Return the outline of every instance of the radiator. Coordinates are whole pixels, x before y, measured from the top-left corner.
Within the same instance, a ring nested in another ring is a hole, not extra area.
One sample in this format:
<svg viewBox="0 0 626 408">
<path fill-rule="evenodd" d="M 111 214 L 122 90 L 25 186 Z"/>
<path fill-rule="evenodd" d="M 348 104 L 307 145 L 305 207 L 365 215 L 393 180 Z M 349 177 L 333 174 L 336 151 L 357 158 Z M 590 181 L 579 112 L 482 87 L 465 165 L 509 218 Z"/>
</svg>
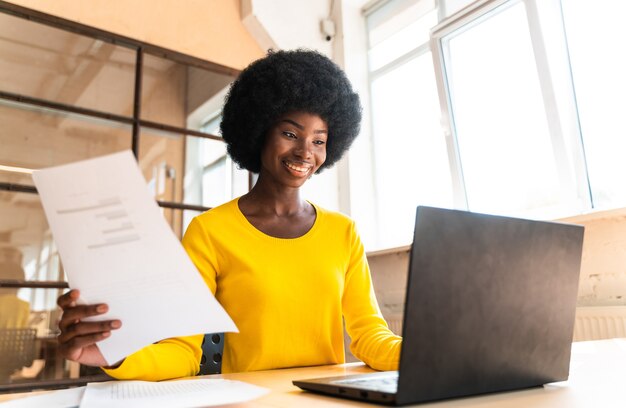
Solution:
<svg viewBox="0 0 626 408">
<path fill-rule="evenodd" d="M 592 307 L 577 307 L 573 341 L 578 341 L 595 340 L 622 337 L 626 337 L 626 306 L 597 306 Z M 395 334 L 402 335 L 402 317 L 387 317 L 387 322 L 390 328 Z"/>
<path fill-rule="evenodd" d="M 578 307 L 576 311 L 576 316 L 573 341 L 595 340 L 619 337 L 626 337 L 626 306 L 599 306 L 595 307 Z"/>
</svg>

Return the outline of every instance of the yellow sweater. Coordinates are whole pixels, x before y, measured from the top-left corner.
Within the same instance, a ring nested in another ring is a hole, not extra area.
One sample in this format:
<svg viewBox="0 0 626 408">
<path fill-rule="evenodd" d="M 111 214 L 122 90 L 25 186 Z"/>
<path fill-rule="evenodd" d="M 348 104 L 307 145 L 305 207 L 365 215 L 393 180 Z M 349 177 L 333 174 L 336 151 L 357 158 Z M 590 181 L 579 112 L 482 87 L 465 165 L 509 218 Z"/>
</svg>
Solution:
<svg viewBox="0 0 626 408">
<path fill-rule="evenodd" d="M 185 249 L 216 297 L 236 323 L 240 333 L 226 333 L 222 372 L 234 372 L 341 363 L 345 360 L 343 338 L 343 317 L 349 335 L 353 354 L 373 368 L 381 370 L 394 370 L 398 368 L 401 339 L 390 331 L 378 308 L 363 247 L 352 221 L 343 215 L 316 207 L 317 216 L 314 225 L 305 235 L 294 239 L 275 238 L 262 233 L 250 224 L 241 212 L 236 199 L 198 216 L 191 222 L 183 239 Z M 201 335 L 177 339 L 169 339 L 147 347 L 131 356 L 117 369 L 105 371 L 116 378 L 157 380 L 197 374 Z"/>
</svg>

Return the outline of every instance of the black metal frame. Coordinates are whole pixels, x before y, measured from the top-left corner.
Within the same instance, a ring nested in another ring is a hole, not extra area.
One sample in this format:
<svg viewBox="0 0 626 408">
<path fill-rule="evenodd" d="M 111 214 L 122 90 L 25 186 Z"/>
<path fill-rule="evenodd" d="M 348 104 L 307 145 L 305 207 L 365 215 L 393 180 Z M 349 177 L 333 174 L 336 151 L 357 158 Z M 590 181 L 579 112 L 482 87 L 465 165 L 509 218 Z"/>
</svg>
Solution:
<svg viewBox="0 0 626 408">
<path fill-rule="evenodd" d="M 139 148 L 140 126 L 138 122 L 139 120 L 141 109 L 141 98 L 143 66 L 143 47 L 138 47 L 136 56 L 134 97 L 133 112 L 132 144 L 132 150 L 137 160 L 139 159 L 138 152 Z"/>
<path fill-rule="evenodd" d="M 63 281 L 37 281 L 15 280 L 0 279 L 0 288 L 32 288 L 55 289 L 64 289 L 69 288 L 68 283 Z"/>
<path fill-rule="evenodd" d="M 128 48 L 136 52 L 136 59 L 133 110 L 133 117 L 114 114 L 101 111 L 13 93 L 0 90 L 0 99 L 33 106 L 95 118 L 107 120 L 132 126 L 132 152 L 138 159 L 140 132 L 142 128 L 156 129 L 183 136 L 192 136 L 221 141 L 223 139 L 218 136 L 199 131 L 141 119 L 141 98 L 144 54 L 160 57 L 190 66 L 230 76 L 234 79 L 240 71 L 226 66 L 199 59 L 195 57 L 99 29 L 0 0 L 0 12 L 31 21 L 100 40 L 112 44 Z M 105 380 L 110 377 L 103 376 L 83 377 L 76 379 L 48 380 L 15 384 L 0 384 L 0 393 L 27 391 L 37 389 L 46 389 L 82 385 L 88 382 Z M 0 280 L 0 288 L 23 288 L 64 289 L 68 288 L 67 282 L 10 280 Z M 173 202 L 156 201 L 160 207 L 178 210 L 207 211 L 210 207 Z M 0 182 L 0 191 L 6 191 L 37 194 L 37 188 L 28 185 Z M 251 188 L 251 174 L 248 180 Z"/>
</svg>

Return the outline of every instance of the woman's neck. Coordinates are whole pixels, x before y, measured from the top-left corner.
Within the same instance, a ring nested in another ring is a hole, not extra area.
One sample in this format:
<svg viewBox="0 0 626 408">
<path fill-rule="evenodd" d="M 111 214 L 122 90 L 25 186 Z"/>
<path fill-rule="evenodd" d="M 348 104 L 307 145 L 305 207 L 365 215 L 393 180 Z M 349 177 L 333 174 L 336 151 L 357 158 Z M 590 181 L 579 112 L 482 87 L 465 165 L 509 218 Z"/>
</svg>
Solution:
<svg viewBox="0 0 626 408">
<path fill-rule="evenodd" d="M 279 190 L 264 188 L 262 184 L 257 184 L 251 191 L 238 200 L 238 206 L 241 212 L 254 227 L 267 235 L 278 238 L 297 238 L 306 234 L 314 225 L 316 218 L 316 210 L 312 205 L 301 198 L 298 189 L 291 189 Z"/>
<path fill-rule="evenodd" d="M 268 183 L 264 183 L 260 177 L 254 187 L 239 200 L 240 206 L 252 213 L 258 214 L 263 213 L 270 215 L 286 216 L 297 214 L 310 209 L 311 205 L 301 198 L 300 192 L 299 188 L 286 187 Z"/>
</svg>

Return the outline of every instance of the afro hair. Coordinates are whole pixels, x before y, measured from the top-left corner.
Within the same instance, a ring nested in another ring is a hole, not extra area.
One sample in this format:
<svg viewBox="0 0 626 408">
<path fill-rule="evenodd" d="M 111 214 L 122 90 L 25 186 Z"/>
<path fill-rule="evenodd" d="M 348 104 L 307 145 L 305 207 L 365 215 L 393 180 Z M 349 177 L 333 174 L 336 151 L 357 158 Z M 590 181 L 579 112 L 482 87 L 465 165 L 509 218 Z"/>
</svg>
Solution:
<svg viewBox="0 0 626 408">
<path fill-rule="evenodd" d="M 344 72 L 333 62 L 325 56 L 315 51 L 299 49 L 288 51 L 270 51 L 267 56 L 252 63 L 244 69 L 231 86 L 224 105 L 220 127 L 222 136 L 226 143 L 229 155 L 241 167 L 257 174 L 261 168 L 261 152 L 267 132 L 283 114 L 300 111 L 318 115 L 328 124 L 328 138 L 326 146 L 326 160 L 318 172 L 335 164 L 348 149 L 359 132 L 361 119 L 361 106 L 359 97 L 354 91 Z"/>
</svg>

